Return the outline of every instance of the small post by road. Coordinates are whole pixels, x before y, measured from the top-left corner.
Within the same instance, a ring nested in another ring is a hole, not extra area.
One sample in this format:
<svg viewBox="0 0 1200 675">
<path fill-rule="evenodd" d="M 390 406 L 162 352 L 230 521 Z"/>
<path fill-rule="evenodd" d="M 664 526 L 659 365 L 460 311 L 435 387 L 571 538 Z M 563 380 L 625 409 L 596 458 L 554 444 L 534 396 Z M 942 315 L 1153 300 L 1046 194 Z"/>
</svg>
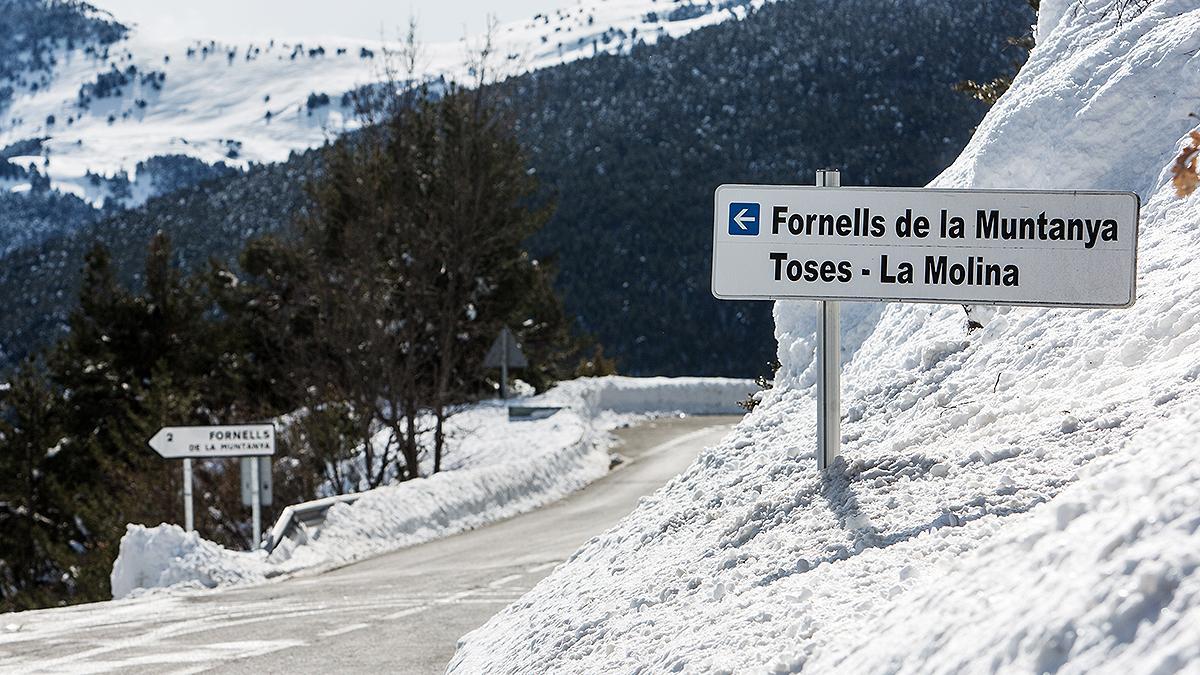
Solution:
<svg viewBox="0 0 1200 675">
<path fill-rule="evenodd" d="M 503 330 L 500 335 L 501 347 L 501 370 L 500 393 L 501 399 L 507 399 L 508 379 L 508 336 L 509 334 L 507 330 Z"/>
<path fill-rule="evenodd" d="M 185 531 L 189 532 L 194 530 L 193 491 L 192 464 L 190 458 L 184 458 L 182 462 L 183 468 L 183 490 L 185 521 Z"/>
<path fill-rule="evenodd" d="M 817 333 L 818 386 L 817 399 L 818 408 L 816 457 L 819 471 L 828 468 L 840 452 L 840 302 L 836 300 L 820 300 Z M 840 169 L 823 169 L 816 171 L 816 187 L 841 187 Z"/>
<path fill-rule="evenodd" d="M 260 463 L 255 456 L 250 463 L 250 476 L 253 484 L 252 495 L 252 512 L 253 530 L 252 549 L 258 549 L 261 545 L 261 485 L 259 471 Z"/>
</svg>

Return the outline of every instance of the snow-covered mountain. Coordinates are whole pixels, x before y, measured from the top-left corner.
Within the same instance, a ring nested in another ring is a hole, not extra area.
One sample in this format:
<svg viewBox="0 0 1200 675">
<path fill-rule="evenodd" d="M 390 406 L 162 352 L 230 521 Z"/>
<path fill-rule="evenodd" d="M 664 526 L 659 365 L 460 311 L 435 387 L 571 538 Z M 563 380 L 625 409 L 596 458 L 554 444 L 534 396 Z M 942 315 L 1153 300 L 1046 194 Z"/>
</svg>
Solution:
<svg viewBox="0 0 1200 675">
<path fill-rule="evenodd" d="M 592 540 L 537 587 L 463 640 L 450 672 L 475 672 L 1168 673 L 1200 671 L 1200 472 L 1195 439 L 1200 426 L 1200 195 L 1179 196 L 1169 169 L 1195 127 L 1200 10 L 1194 1 L 1042 0 L 1038 47 L 1008 93 L 994 107 L 958 160 L 933 183 L 938 187 L 1133 189 L 1142 196 L 1137 305 L 1122 311 L 998 308 L 968 334 L 961 307 L 895 304 L 846 316 L 853 340 L 844 372 L 843 464 L 821 473 L 814 467 L 813 304 L 783 301 L 774 306 L 781 368 L 773 389 L 735 432 L 612 530 Z"/>
<path fill-rule="evenodd" d="M 85 20 L 111 28 L 101 38 L 52 35 L 44 43 L 40 62 L 19 51 L 12 62 L 29 65 L 0 75 L 0 147 L 0 190 L 26 192 L 48 176 L 50 187 L 99 205 L 107 201 L 131 207 L 165 191 L 175 180 L 158 178 L 146 160 L 159 156 L 191 158 L 212 166 L 246 168 L 249 164 L 282 161 L 292 152 L 312 147 L 354 125 L 348 92 L 381 79 L 387 50 L 396 45 L 341 39 L 294 41 L 285 38 L 236 44 L 204 39 L 185 41 L 159 39 L 87 5 L 50 0 L 14 0 L 29 12 L 76 10 Z M 654 43 L 663 36 L 676 36 L 731 18 L 741 18 L 765 0 L 726 0 L 719 3 L 697 0 L 587 0 L 575 6 L 497 27 L 494 35 L 497 72 L 512 75 L 602 53 L 625 52 L 638 43 Z M 425 75 L 463 77 L 467 50 L 479 47 L 482 37 L 423 46 Z M 26 26 L 10 25 L 4 33 L 24 31 Z"/>
<path fill-rule="evenodd" d="M 559 260 L 558 286 L 581 329 L 595 335 L 628 373 L 756 375 L 774 358 L 770 307 L 762 303 L 717 303 L 707 291 L 710 241 L 696 224 L 710 219 L 711 189 L 720 182 L 781 183 L 811 179 L 811 169 L 836 163 L 855 184 L 922 185 L 938 174 L 962 149 L 987 109 L 950 88 L 952 83 L 968 78 L 985 81 L 1009 71 L 1013 55 L 1005 40 L 1028 30 L 1034 15 L 1020 2 L 961 4 L 947 0 L 792 0 L 767 4 L 739 21 L 726 21 L 620 55 L 602 54 L 516 76 L 500 91 L 541 185 L 557 195 L 555 215 L 530 243 L 530 253 Z M 159 229 L 169 234 L 182 262 L 193 269 L 211 258 L 233 262 L 249 239 L 285 230 L 307 204 L 305 185 L 319 170 L 319 150 L 245 171 L 181 155 L 153 158 L 132 170 L 137 188 L 120 177 L 84 173 L 84 188 L 118 203 L 125 194 L 172 193 L 132 209 L 107 208 L 87 220 L 88 202 L 47 189 L 47 178 L 26 173 L 14 179 L 37 184 L 36 194 L 0 193 L 0 293 L 25 298 L 0 316 L 0 365 L 12 363 L 60 336 L 77 291 L 84 256 L 96 241 L 111 250 L 120 278 L 136 285 L 148 239 Z M 260 96 L 250 104 L 252 129 L 268 130 Z M 217 70 L 261 66 L 210 58 L 203 66 Z M 40 155 L 30 140 L 8 149 L 21 156 Z M 705 326 L 705 340 L 677 328 L 682 322 Z M 244 140 L 237 160 L 215 153 L 225 163 L 245 162 L 252 143 Z M 649 226 L 645 213 L 675 214 Z M 313 88 L 305 87 L 295 99 L 306 107 Z M 141 122 L 117 120 L 111 130 L 137 127 Z M 295 109 L 285 123 L 308 123 Z M 319 143 L 324 131 L 316 126 L 306 131 Z M 597 251 L 607 254 L 606 264 L 596 265 Z M 181 80 L 166 76 L 164 91 Z M 340 99 L 334 90 L 324 112 Z M 51 154 L 51 173 L 62 164 Z"/>
</svg>

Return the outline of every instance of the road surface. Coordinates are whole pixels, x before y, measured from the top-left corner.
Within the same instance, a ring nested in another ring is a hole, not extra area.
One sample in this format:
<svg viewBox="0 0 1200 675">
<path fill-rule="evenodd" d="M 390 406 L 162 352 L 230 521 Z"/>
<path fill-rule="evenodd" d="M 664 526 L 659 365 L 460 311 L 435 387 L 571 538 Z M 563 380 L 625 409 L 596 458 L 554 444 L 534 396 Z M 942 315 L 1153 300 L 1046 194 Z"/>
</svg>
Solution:
<svg viewBox="0 0 1200 675">
<path fill-rule="evenodd" d="M 611 527 L 634 508 L 639 498 L 650 493 L 686 467 L 703 447 L 718 443 L 738 417 L 687 417 L 660 420 L 617 432 L 624 442 L 617 449 L 628 461 L 581 492 L 539 510 L 475 530 L 317 574 L 301 574 L 277 583 L 247 588 L 0 615 L 0 672 L 130 672 L 163 673 L 365 672 L 440 673 L 451 658 L 457 639 L 518 598 L 591 537 Z"/>
</svg>

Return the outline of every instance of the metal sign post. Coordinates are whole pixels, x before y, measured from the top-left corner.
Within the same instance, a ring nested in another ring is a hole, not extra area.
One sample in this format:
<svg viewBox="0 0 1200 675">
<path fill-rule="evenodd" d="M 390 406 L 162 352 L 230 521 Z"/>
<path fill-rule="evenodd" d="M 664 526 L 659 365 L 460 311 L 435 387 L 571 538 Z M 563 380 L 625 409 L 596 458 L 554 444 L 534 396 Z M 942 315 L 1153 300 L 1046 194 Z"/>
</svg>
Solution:
<svg viewBox="0 0 1200 675">
<path fill-rule="evenodd" d="M 816 454 L 818 470 L 824 470 L 830 466 L 840 451 L 840 418 L 841 402 L 840 379 L 840 303 L 836 300 L 820 300 L 817 330 L 817 351 L 816 355 L 818 368 L 817 407 L 817 445 Z M 841 187 L 840 170 L 834 169 L 816 170 L 816 187 Z"/>
<path fill-rule="evenodd" d="M 183 488 L 185 519 L 185 531 L 194 531 L 193 492 L 192 467 L 191 458 L 184 458 L 182 462 L 183 468 Z"/>
<path fill-rule="evenodd" d="M 1136 298 L 1137 248 L 1140 201 L 1136 193 L 1115 191 L 842 187 L 838 170 L 820 170 L 814 186 L 762 185 L 722 185 L 715 190 L 711 293 L 721 300 L 809 299 L 820 302 L 817 330 L 817 463 L 821 470 L 831 466 L 840 451 L 840 301 L 882 301 L 1118 309 L 1132 306 Z"/>
<path fill-rule="evenodd" d="M 261 505 L 258 457 L 271 457 L 275 451 L 275 429 L 273 424 L 246 424 L 248 425 L 163 427 L 148 442 L 148 446 L 165 459 L 183 459 L 185 530 L 194 531 L 192 472 L 192 458 L 254 457 L 250 474 L 254 484 L 252 505 L 254 548 L 261 544 Z"/>
<path fill-rule="evenodd" d="M 251 480 L 254 486 L 252 493 L 252 516 L 253 548 L 258 548 L 261 544 L 261 499 L 259 473 L 259 462 L 255 460 L 251 462 L 250 473 Z"/>
<path fill-rule="evenodd" d="M 507 399 L 508 379 L 508 341 L 509 331 L 506 329 L 501 332 L 499 337 L 501 345 L 501 374 L 500 391 L 501 399 Z"/>
</svg>

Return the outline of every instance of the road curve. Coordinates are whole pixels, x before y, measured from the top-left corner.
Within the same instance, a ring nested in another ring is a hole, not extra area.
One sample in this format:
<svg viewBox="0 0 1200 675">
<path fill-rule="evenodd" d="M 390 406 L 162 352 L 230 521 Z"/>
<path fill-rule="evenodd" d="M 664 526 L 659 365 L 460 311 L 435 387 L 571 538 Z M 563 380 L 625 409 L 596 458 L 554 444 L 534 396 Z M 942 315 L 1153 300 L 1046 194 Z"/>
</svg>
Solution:
<svg viewBox="0 0 1200 675">
<path fill-rule="evenodd" d="M 368 672 L 441 673 L 451 658 L 458 638 L 522 595 L 589 538 L 611 527 L 634 508 L 639 498 L 654 491 L 690 463 L 702 447 L 717 444 L 739 417 L 673 417 L 618 431 L 625 463 L 587 488 L 544 508 L 478 529 L 317 574 L 301 574 L 282 582 L 241 589 L 0 615 L 0 672 L 131 672 L 154 673 Z"/>
</svg>

